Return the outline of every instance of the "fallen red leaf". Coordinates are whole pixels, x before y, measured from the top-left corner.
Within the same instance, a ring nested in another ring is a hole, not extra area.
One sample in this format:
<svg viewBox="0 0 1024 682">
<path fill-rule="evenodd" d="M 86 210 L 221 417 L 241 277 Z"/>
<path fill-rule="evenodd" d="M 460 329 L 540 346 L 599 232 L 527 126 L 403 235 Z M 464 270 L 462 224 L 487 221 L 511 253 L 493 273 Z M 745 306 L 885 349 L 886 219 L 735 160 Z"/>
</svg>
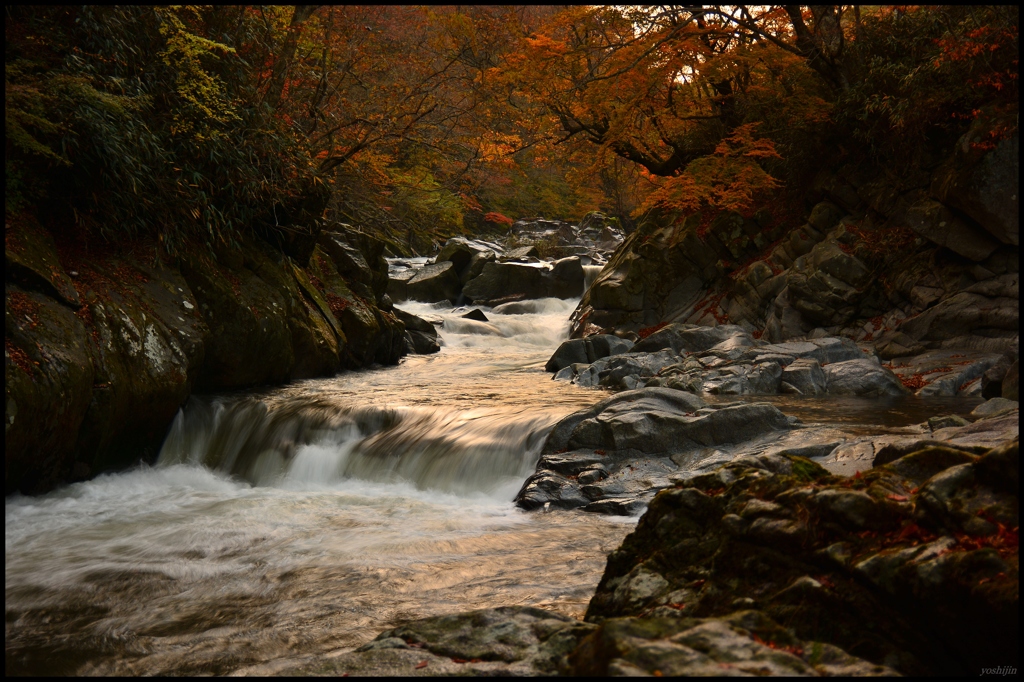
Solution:
<svg viewBox="0 0 1024 682">
<path fill-rule="evenodd" d="M 424 668 L 428 665 L 428 661 L 424 660 L 419 663 L 415 666 L 413 667 L 416 669 L 420 669 Z"/>
</svg>

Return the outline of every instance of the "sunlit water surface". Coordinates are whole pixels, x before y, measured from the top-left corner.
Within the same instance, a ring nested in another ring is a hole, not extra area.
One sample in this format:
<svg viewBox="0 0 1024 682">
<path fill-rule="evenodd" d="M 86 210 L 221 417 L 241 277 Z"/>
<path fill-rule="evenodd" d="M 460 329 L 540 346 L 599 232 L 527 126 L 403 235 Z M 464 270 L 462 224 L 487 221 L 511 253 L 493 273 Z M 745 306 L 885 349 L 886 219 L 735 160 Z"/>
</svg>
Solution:
<svg viewBox="0 0 1024 682">
<path fill-rule="evenodd" d="M 606 558 L 636 521 L 577 513 L 527 514 L 511 505 L 514 495 L 534 467 L 545 433 L 559 417 L 603 398 L 604 393 L 552 381 L 542 366 L 564 335 L 574 301 L 539 301 L 532 315 L 490 315 L 490 324 L 476 323 L 427 305 L 405 305 L 411 312 L 443 316 L 445 346 L 439 355 L 408 357 L 397 367 L 353 372 L 261 393 L 191 400 L 173 426 L 158 464 L 71 485 L 41 497 L 8 497 L 5 510 L 6 640 L 5 670 L 9 674 L 214 674 L 271 672 L 300 658 L 347 650 L 408 619 L 502 605 L 538 605 L 580 617 L 602 573 Z"/>
<path fill-rule="evenodd" d="M 490 323 L 461 319 L 461 313 L 422 304 L 402 305 L 412 313 L 444 318 L 442 353 L 405 358 L 400 366 L 353 372 L 258 393 L 191 399 L 172 427 L 157 464 L 72 485 L 43 496 L 6 499 L 6 674 L 118 674 L 122 675 L 272 673 L 306 658 L 348 650 L 409 619 L 503 605 L 536 605 L 581 617 L 608 556 L 637 521 L 572 512 L 523 513 L 510 501 L 535 467 L 544 436 L 558 418 L 602 399 L 607 393 L 552 381 L 542 366 L 566 334 L 567 318 L 576 301 L 537 301 L 532 314 L 500 315 L 486 309 Z M 973 403 L 930 401 L 811 400 L 771 396 L 780 409 L 811 424 L 840 424 L 849 431 L 897 428 L 942 412 L 967 412 Z"/>
</svg>

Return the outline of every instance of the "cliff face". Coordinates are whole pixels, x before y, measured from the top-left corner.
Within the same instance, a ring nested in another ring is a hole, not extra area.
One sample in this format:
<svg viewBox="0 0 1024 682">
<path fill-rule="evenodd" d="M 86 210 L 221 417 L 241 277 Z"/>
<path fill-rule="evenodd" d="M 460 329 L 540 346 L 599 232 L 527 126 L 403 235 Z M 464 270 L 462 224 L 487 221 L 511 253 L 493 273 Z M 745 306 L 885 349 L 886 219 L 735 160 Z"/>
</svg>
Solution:
<svg viewBox="0 0 1024 682">
<path fill-rule="evenodd" d="M 397 318 L 386 295 L 387 275 L 382 242 L 340 224 L 320 234 L 304 268 L 279 250 L 255 238 L 232 250 L 188 256 L 173 264 L 162 263 L 152 246 L 130 255 L 79 251 L 55 239 L 31 218 L 6 225 L 5 340 L 5 491 L 41 492 L 65 481 L 84 479 L 108 469 L 125 466 L 156 451 L 174 415 L 193 390 L 219 391 L 321 376 L 374 363 L 393 364 L 406 352 L 405 325 Z"/>
<path fill-rule="evenodd" d="M 990 142 L 1000 122 L 980 118 L 942 162 L 908 176 L 897 177 L 883 169 L 841 168 L 837 171 L 823 170 L 807 193 L 812 208 L 804 224 L 787 224 L 762 211 L 749 218 L 726 213 L 703 225 L 699 215 L 643 225 L 622 244 L 573 314 L 573 337 L 616 330 L 644 333 L 662 323 L 679 322 L 712 325 L 730 322 L 775 342 L 810 335 L 841 335 L 876 345 L 883 358 L 911 354 L 930 348 L 965 348 L 1003 353 L 1015 346 L 1018 333 L 1019 139 L 1017 133 L 996 143 Z"/>
</svg>

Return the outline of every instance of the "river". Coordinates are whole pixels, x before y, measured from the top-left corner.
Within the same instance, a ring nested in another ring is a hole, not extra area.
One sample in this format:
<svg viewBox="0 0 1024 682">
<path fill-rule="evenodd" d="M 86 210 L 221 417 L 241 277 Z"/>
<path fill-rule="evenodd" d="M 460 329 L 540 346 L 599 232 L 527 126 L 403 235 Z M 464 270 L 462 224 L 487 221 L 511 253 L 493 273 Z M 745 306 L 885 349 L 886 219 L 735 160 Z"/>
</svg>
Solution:
<svg viewBox="0 0 1024 682">
<path fill-rule="evenodd" d="M 381 631 L 413 618 L 502 605 L 536 605 L 581 617 L 604 568 L 605 558 L 637 521 L 578 513 L 524 514 L 510 502 L 535 465 L 544 435 L 557 418 L 602 399 L 605 393 L 552 381 L 542 366 L 567 333 L 567 319 L 576 301 L 537 301 L 533 315 L 490 315 L 488 326 L 430 306 L 409 303 L 410 312 L 444 317 L 444 347 L 439 355 L 406 357 L 399 366 L 354 372 L 244 395 L 192 398 L 173 426 L 157 463 L 75 484 L 38 497 L 9 496 L 5 508 L 6 674 L 122 675 L 267 674 L 309 657 L 346 651 L 373 638 Z"/>
<path fill-rule="evenodd" d="M 605 392 L 552 381 L 542 366 L 567 333 L 567 319 L 577 302 L 548 299 L 533 303 L 533 313 L 505 316 L 486 309 L 489 324 L 464 319 L 450 309 L 415 303 L 402 306 L 417 315 L 442 317 L 444 346 L 438 355 L 406 357 L 398 367 L 370 369 L 246 394 L 191 398 L 173 425 L 156 464 L 77 483 L 38 497 L 8 496 L 5 509 L 6 643 L 6 674 L 126 675 L 269 674 L 317 657 L 343 653 L 410 619 L 505 605 L 536 605 L 581 618 L 603 571 L 606 557 L 635 525 L 636 519 L 570 512 L 525 513 L 512 506 L 513 497 L 535 466 L 546 431 L 562 416 L 603 399 Z M 972 401 L 801 399 L 779 396 L 766 398 L 809 423 L 836 425 L 849 434 L 896 430 L 942 412 L 971 410 Z"/>
</svg>

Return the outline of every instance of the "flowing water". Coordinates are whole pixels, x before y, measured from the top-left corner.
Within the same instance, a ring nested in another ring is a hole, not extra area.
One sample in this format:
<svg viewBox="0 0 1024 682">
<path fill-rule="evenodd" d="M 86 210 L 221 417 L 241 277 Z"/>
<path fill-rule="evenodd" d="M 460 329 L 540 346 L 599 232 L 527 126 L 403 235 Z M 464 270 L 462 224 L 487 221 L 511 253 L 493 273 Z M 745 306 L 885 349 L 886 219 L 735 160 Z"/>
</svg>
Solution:
<svg viewBox="0 0 1024 682">
<path fill-rule="evenodd" d="M 575 302 L 549 299 L 528 304 L 532 312 L 516 315 L 487 312 L 489 323 L 460 318 L 460 312 L 421 304 L 402 306 L 419 315 L 443 319 L 444 349 L 437 355 L 408 357 L 397 367 L 366 370 L 256 393 L 191 399 L 175 420 L 156 465 L 103 476 L 37 497 L 9 496 L 5 509 L 6 643 L 6 674 L 121 674 L 125 675 L 271 673 L 311 657 L 346 651 L 409 619 L 503 605 L 536 605 L 581 617 L 608 556 L 637 521 L 572 512 L 523 513 L 510 502 L 535 465 L 546 432 L 561 416 L 599 401 L 606 393 L 552 381 L 542 367 L 565 333 Z M 944 410 L 912 401 L 802 400 L 772 397 L 782 410 L 810 422 L 871 428 L 904 426 Z"/>
<path fill-rule="evenodd" d="M 157 464 L 74 484 L 43 496 L 6 499 L 6 673 L 11 674 L 215 674 L 272 672 L 311 655 L 327 655 L 365 643 L 381 631 L 413 618 L 512 604 L 537 605 L 581 617 L 604 568 L 605 559 L 636 521 L 573 513 L 526 514 L 510 502 L 535 465 L 545 433 L 559 417 L 600 400 L 605 393 L 552 381 L 542 366 L 567 332 L 567 319 L 576 302 L 550 299 L 533 303 L 533 314 L 489 314 L 490 323 L 467 320 L 447 310 L 411 303 L 410 312 L 443 318 L 445 346 L 438 355 L 408 357 L 397 367 L 352 372 L 259 393 L 191 399 L 173 425 Z"/>
</svg>

